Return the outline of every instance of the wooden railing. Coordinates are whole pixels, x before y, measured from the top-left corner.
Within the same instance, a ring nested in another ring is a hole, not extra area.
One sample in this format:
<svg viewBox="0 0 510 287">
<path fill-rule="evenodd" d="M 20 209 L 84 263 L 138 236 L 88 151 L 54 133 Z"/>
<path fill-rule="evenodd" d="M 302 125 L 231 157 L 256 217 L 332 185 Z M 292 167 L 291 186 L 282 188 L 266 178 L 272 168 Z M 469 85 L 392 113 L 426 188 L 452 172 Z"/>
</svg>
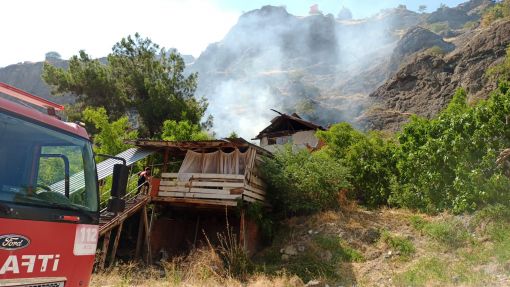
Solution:
<svg viewBox="0 0 510 287">
<path fill-rule="evenodd" d="M 264 185 L 262 181 L 254 176 L 250 177 L 251 181 L 246 178 L 247 174 L 238 175 L 230 174 L 213 174 L 191 173 L 186 174 L 170 173 L 162 173 L 158 195 L 159 197 L 172 197 L 176 198 L 214 200 L 231 201 L 235 201 L 241 199 L 252 202 L 257 201 L 265 201 L 265 196 Z"/>
</svg>

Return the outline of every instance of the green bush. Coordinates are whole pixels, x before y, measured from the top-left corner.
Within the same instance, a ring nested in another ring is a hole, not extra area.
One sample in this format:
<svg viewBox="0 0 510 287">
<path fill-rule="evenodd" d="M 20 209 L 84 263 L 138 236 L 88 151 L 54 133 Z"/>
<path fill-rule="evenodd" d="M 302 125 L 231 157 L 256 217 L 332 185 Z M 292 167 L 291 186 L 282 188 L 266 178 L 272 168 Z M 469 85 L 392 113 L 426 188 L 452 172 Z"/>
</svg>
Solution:
<svg viewBox="0 0 510 287">
<path fill-rule="evenodd" d="M 346 122 L 333 125 L 328 131 L 321 131 L 317 132 L 317 137 L 324 141 L 327 145 L 324 151 L 334 158 L 338 159 L 349 171 L 351 175 L 350 182 L 353 187 L 355 197 L 362 203 L 368 206 L 373 207 L 387 203 L 388 198 L 391 192 L 391 187 L 395 180 L 396 167 L 395 154 L 397 147 L 393 141 L 385 139 L 382 133 L 378 132 L 363 133 L 356 130 Z"/>
<path fill-rule="evenodd" d="M 483 26 L 487 27 L 488 26 L 495 21 L 499 19 L 506 18 L 510 17 L 510 0 L 505 0 L 491 7 L 490 7 L 483 13 L 481 22 Z"/>
<path fill-rule="evenodd" d="M 413 116 L 398 137 L 400 144 L 397 156 L 398 181 L 390 197 L 390 203 L 431 212 L 446 210 L 452 210 L 457 213 L 478 209 L 488 204 L 501 202 L 508 204 L 510 197 L 507 191 L 510 187 L 510 181 L 503 173 L 502 168 L 498 167 L 495 162 L 500 150 L 510 146 L 510 127 L 507 123 L 507 116 L 510 112 L 510 94 L 507 83 L 502 82 L 498 90 L 492 93 L 489 99 L 474 106 L 467 106 L 467 93 L 461 89 L 457 91 L 448 107 L 436 118 L 430 120 Z"/>
<path fill-rule="evenodd" d="M 340 190 L 350 188 L 350 184 L 347 180 L 349 176 L 348 170 L 337 160 L 322 151 L 311 153 L 306 150 L 301 150 L 293 152 L 292 147 L 289 145 L 275 153 L 274 158 L 266 158 L 264 165 L 262 167 L 262 172 L 268 184 L 269 188 L 268 197 L 273 206 L 274 210 L 282 212 L 286 214 L 294 214 L 314 212 L 338 207 L 338 194 Z"/>
</svg>

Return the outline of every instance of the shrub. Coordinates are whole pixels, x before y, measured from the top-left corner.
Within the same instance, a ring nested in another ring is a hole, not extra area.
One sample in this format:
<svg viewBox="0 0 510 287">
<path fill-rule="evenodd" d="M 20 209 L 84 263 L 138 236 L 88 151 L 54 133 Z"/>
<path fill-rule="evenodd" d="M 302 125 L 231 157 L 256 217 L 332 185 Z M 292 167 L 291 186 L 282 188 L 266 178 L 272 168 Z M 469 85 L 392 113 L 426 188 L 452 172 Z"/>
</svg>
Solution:
<svg viewBox="0 0 510 287">
<path fill-rule="evenodd" d="M 361 133 L 347 123 L 334 124 L 328 131 L 318 131 L 316 135 L 328 145 L 324 151 L 334 158 L 338 159 L 343 165 L 347 167 L 351 175 L 350 182 L 353 187 L 355 197 L 362 203 L 368 206 L 373 207 L 387 203 L 388 198 L 391 192 L 391 186 L 395 178 L 396 164 L 394 155 L 397 147 L 393 141 L 385 139 L 382 133 L 378 132 Z"/>
<path fill-rule="evenodd" d="M 314 153 L 310 153 L 306 150 L 292 151 L 292 147 L 289 145 L 274 154 L 274 158 L 266 158 L 262 170 L 263 175 L 268 183 L 269 188 L 268 197 L 275 210 L 293 214 L 314 212 L 338 207 L 338 202 L 337 198 L 340 190 L 350 188 L 350 183 L 346 180 L 350 177 L 347 169 L 341 165 L 339 161 L 320 151 Z"/>
<path fill-rule="evenodd" d="M 389 231 L 385 231 L 383 232 L 382 233 L 381 240 L 384 242 L 390 247 L 398 251 L 399 251 L 400 255 L 404 257 L 408 257 L 415 253 L 416 249 L 413 244 L 410 240 L 401 236 L 396 235 L 392 235 Z"/>
<path fill-rule="evenodd" d="M 498 167 L 495 162 L 499 151 L 510 145 L 510 126 L 506 124 L 507 116 L 510 112 L 510 94 L 506 83 L 501 83 L 499 89 L 491 94 L 490 98 L 471 107 L 466 103 L 467 93 L 461 89 L 457 91 L 448 107 L 436 118 L 430 120 L 413 116 L 398 137 L 400 144 L 397 156 L 398 181 L 390 197 L 390 202 L 398 205 L 430 212 L 436 212 L 449 209 L 457 213 L 474 210 L 492 203 L 508 203 L 510 198 L 506 190 L 510 189 L 510 180 L 504 176 L 502 168 Z"/>
<path fill-rule="evenodd" d="M 502 2 L 490 7 L 483 13 L 481 22 L 482 26 L 486 27 L 488 26 L 495 21 L 499 19 L 510 17 L 510 0 L 503 0 Z"/>
</svg>

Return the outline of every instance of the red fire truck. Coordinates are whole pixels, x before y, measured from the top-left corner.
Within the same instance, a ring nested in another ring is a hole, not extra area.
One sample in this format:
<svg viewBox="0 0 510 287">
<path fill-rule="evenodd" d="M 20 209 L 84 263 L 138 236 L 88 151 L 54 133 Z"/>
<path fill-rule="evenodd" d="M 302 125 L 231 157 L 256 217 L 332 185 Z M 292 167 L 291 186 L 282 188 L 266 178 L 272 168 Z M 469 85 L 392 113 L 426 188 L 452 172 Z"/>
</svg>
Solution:
<svg viewBox="0 0 510 287">
<path fill-rule="evenodd" d="M 0 286 L 54 287 L 59 286 L 88 286 L 93 266 L 98 238 L 99 208 L 98 181 L 92 145 L 85 129 L 78 124 L 61 121 L 54 112 L 64 107 L 0 82 L 0 93 L 16 98 L 15 100 L 0 97 Z M 118 188 L 122 176 L 114 176 L 114 186 Z M 112 204 L 112 211 L 116 212 L 122 209 L 121 204 Z M 46 113 L 28 105 L 32 104 L 46 109 Z M 112 195 L 123 192 L 112 188 Z"/>
</svg>

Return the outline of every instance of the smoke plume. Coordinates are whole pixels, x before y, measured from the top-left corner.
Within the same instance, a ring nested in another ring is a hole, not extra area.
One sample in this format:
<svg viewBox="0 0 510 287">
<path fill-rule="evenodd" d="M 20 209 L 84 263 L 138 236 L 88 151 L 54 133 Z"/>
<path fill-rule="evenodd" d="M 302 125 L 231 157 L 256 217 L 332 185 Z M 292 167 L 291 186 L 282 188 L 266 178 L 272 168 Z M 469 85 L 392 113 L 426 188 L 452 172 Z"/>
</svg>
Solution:
<svg viewBox="0 0 510 287">
<path fill-rule="evenodd" d="M 399 37 L 398 31 L 418 22 L 418 15 L 405 9 L 392 9 L 384 11 L 368 19 L 358 20 L 338 20 L 332 14 L 324 15 L 320 14 L 301 17 L 290 15 L 283 7 L 265 6 L 260 9 L 243 14 L 222 41 L 210 45 L 188 70 L 199 73 L 198 96 L 205 96 L 209 101 L 208 112 L 214 116 L 214 129 L 218 137 L 223 137 L 234 131 L 246 139 L 251 139 L 269 123 L 270 119 L 276 115 L 269 109 L 275 109 L 288 113 L 296 112 L 305 118 L 326 125 L 341 121 L 355 122 L 356 117 L 370 105 L 367 95 L 388 77 L 388 60 Z"/>
</svg>

